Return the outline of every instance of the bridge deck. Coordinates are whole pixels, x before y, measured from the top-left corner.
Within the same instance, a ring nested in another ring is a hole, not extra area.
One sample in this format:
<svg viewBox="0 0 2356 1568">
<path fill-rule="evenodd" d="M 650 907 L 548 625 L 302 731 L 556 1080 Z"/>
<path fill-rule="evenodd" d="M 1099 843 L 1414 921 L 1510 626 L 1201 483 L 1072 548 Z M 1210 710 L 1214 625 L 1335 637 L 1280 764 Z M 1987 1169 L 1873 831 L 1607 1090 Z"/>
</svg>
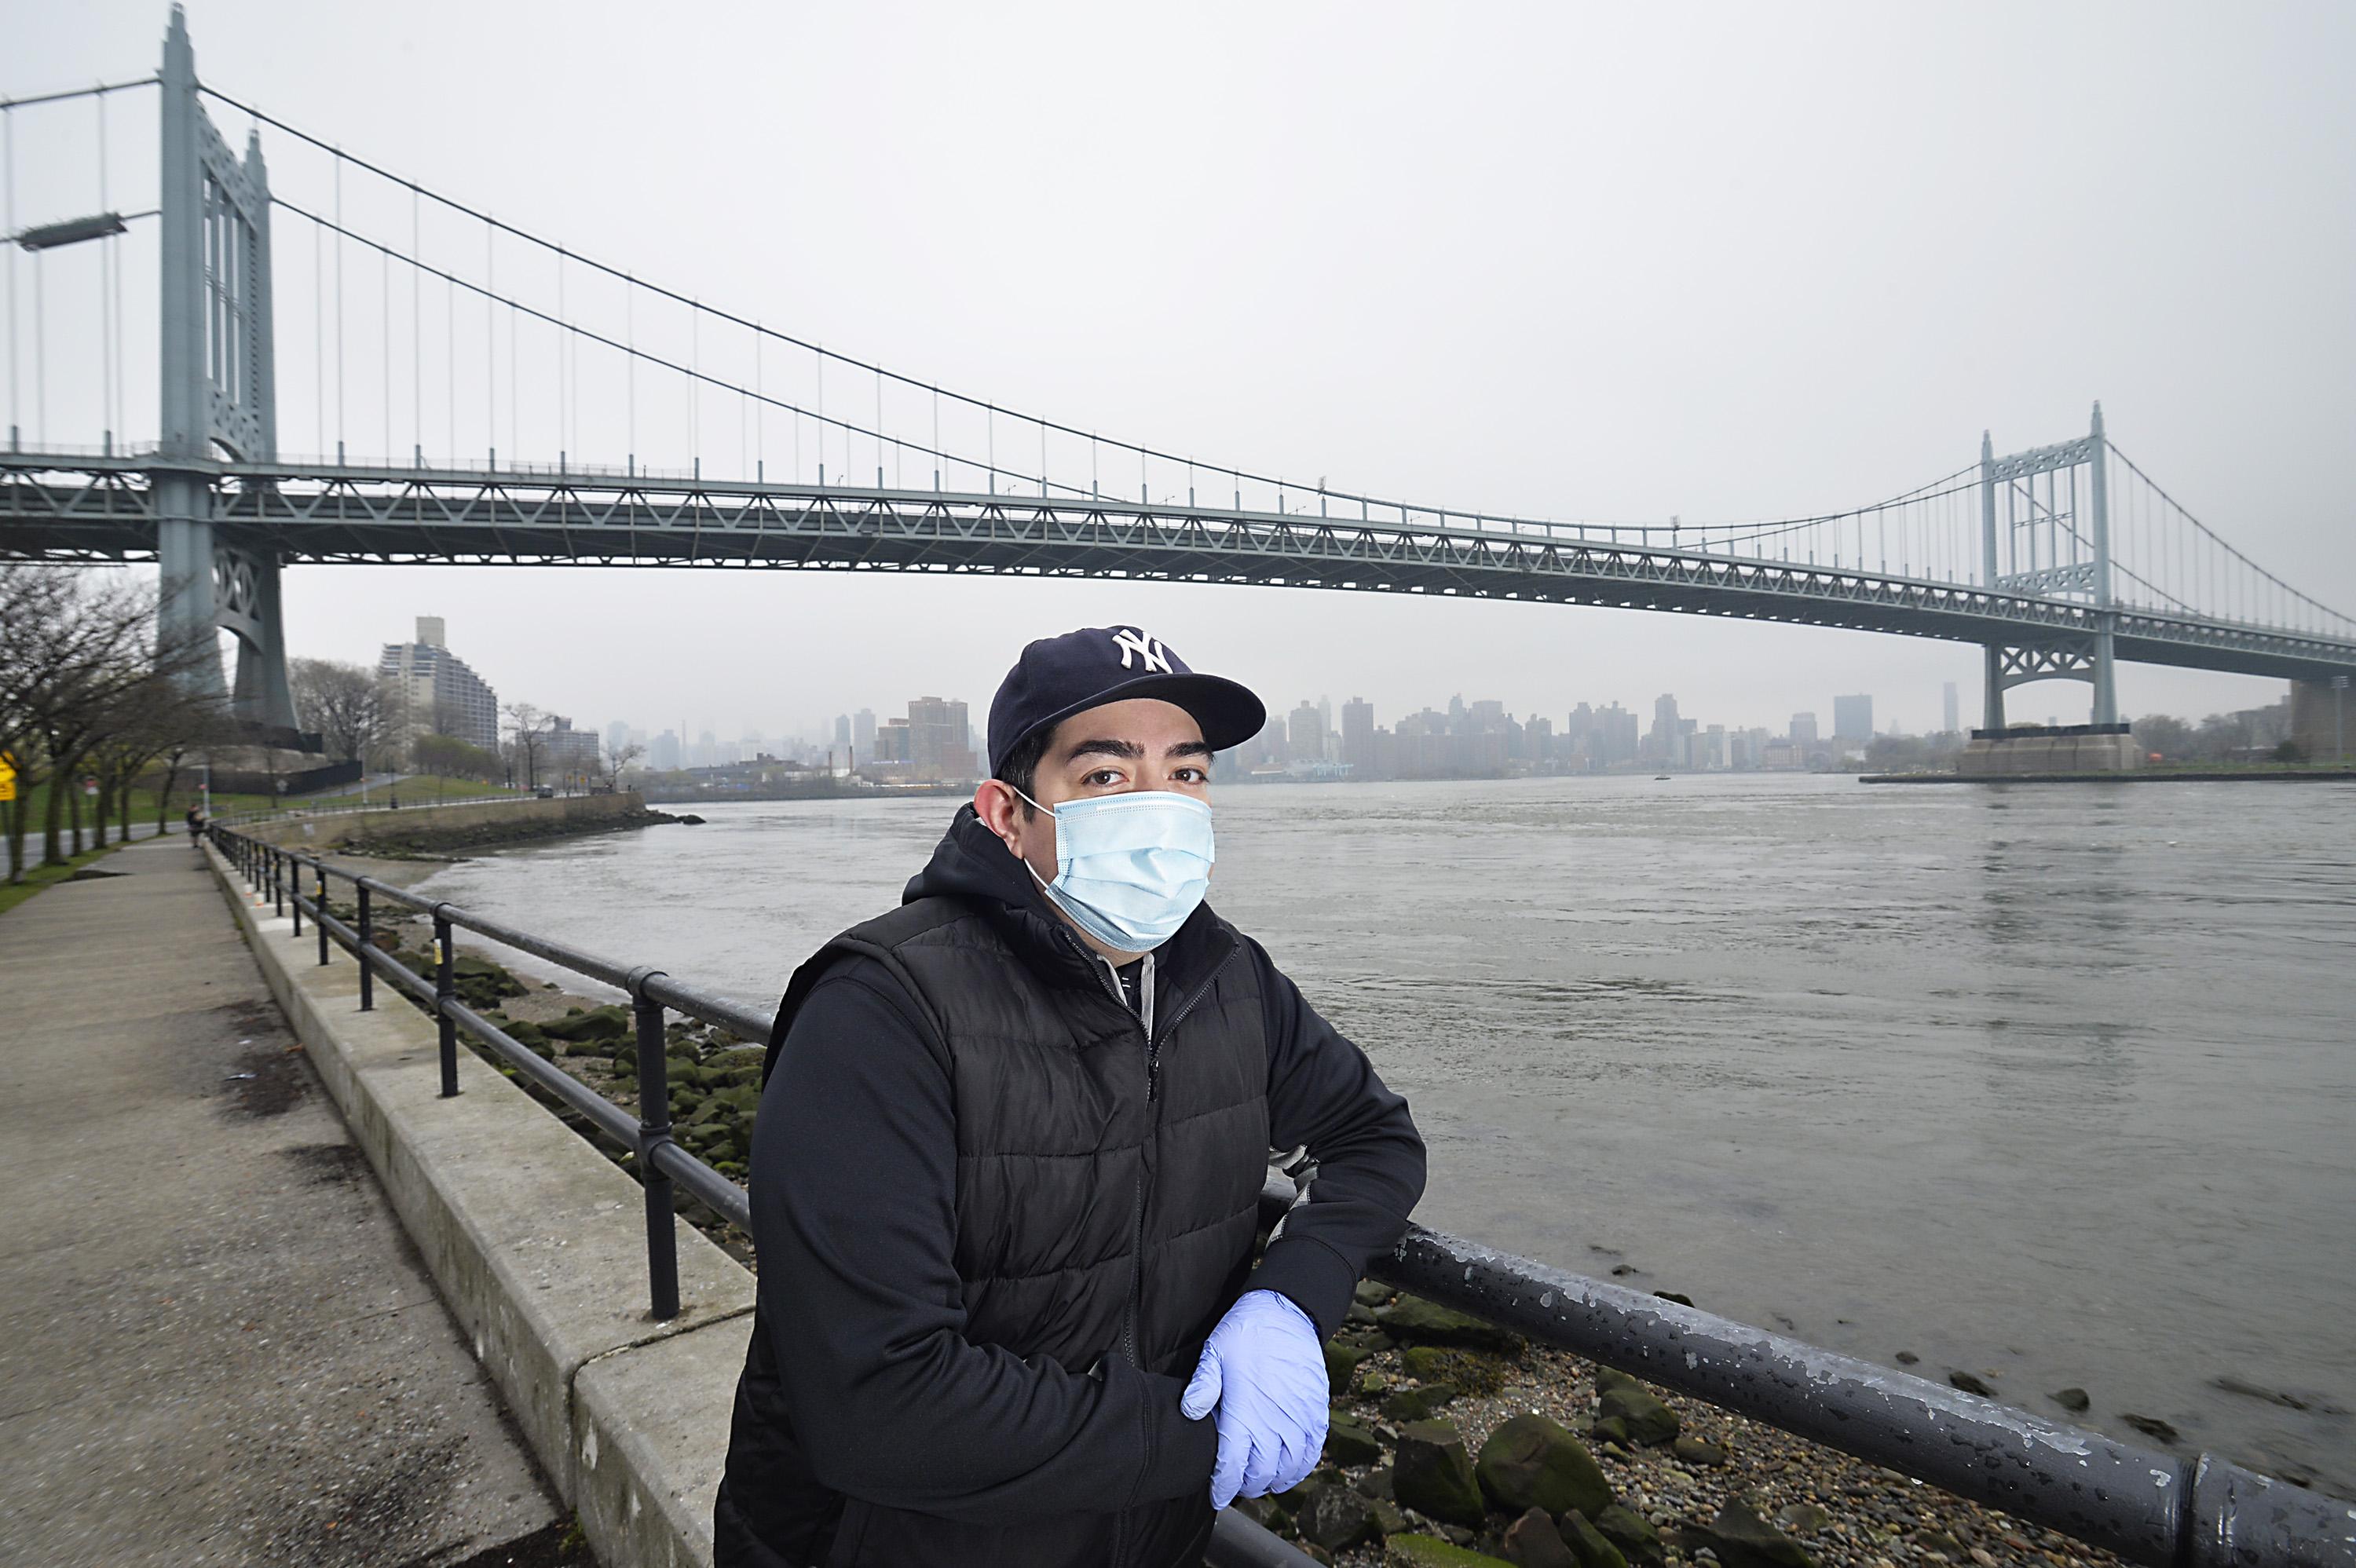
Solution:
<svg viewBox="0 0 2356 1568">
<path fill-rule="evenodd" d="M 1540 523 L 1478 525 L 1435 514 L 1359 517 L 1240 511 L 1091 497 L 981 495 L 546 471 L 450 471 L 214 463 L 199 465 L 220 535 L 278 561 L 672 566 L 1094 578 L 1494 599 L 1774 621 L 2007 646 L 2071 648 L 2094 633 L 2098 617 L 2083 601 L 1926 578 L 1858 564 L 1753 558 L 1672 547 L 1633 532 Z M 161 519 L 145 458 L 0 453 L 0 559 L 154 559 Z M 2117 658 L 2313 681 L 2356 671 L 2356 639 L 2286 626 L 2122 605 L 2113 619 Z"/>
<path fill-rule="evenodd" d="M 63 883 L 0 918 L 0 987 L 9 1019 L 0 1073 L 12 1128 L 0 1144 L 0 1485 L 9 1561 L 91 1565 L 369 1562 L 446 1565 L 476 1560 L 552 1565 L 592 1560 L 559 1548 L 566 1515 L 509 1428 L 495 1396 L 273 1003 L 211 879 L 177 837 L 134 846 L 97 863 L 120 879 Z"/>
</svg>

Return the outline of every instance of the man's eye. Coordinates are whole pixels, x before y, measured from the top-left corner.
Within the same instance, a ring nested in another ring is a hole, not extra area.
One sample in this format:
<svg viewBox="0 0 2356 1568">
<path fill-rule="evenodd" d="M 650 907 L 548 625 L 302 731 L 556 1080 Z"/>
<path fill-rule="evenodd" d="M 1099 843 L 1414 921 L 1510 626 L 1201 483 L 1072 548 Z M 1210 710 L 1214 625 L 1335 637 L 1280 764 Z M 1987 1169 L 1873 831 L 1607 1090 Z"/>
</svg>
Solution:
<svg viewBox="0 0 2356 1568">
<path fill-rule="evenodd" d="M 1116 770 L 1106 769 L 1094 772 L 1087 777 L 1084 783 L 1093 787 L 1107 787 L 1119 782 L 1120 775 Z"/>
</svg>

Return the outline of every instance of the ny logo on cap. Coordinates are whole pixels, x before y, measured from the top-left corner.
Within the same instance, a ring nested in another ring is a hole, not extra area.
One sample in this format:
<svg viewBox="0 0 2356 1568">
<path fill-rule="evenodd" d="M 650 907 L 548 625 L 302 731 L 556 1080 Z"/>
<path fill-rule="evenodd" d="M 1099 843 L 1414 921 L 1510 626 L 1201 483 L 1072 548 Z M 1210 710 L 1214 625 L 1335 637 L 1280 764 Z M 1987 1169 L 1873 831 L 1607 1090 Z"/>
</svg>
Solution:
<svg viewBox="0 0 2356 1568">
<path fill-rule="evenodd" d="M 1130 668 L 1132 654 L 1139 657 L 1144 670 L 1175 674 L 1165 649 L 1158 639 L 1149 637 L 1136 627 L 1113 629 L 1113 642 L 1120 649 L 1122 668 Z"/>
</svg>

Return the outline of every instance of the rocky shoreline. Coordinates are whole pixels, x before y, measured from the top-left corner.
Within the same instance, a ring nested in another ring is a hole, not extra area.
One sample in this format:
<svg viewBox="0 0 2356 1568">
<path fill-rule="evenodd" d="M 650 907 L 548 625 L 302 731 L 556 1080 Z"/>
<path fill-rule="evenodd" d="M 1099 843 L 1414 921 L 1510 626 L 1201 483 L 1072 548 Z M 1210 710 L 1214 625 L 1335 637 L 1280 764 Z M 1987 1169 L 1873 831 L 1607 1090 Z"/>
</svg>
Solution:
<svg viewBox="0 0 2356 1568">
<path fill-rule="evenodd" d="M 466 852 L 661 825 L 702 823 L 702 817 L 641 807 L 633 812 L 591 822 L 539 816 L 523 810 L 506 819 L 453 826 L 424 823 L 413 827 L 390 813 L 346 842 L 349 852 L 384 860 L 446 860 L 464 857 Z"/>
<path fill-rule="evenodd" d="M 2113 1555 L 1877 1467 L 1368 1281 L 1326 1352 L 1333 1417 L 1323 1465 L 1290 1493 L 1237 1505 L 1317 1560 L 1344 1568 L 2113 1568 Z M 528 982 L 486 957 L 462 952 L 455 963 L 460 997 L 523 1044 L 622 1106 L 636 1110 L 637 1051 L 629 1008 Z M 744 1179 L 764 1050 L 701 1025 L 675 1019 L 667 1030 L 672 1121 L 680 1142 L 726 1177 Z M 378 943 L 414 972 L 430 973 L 430 922 L 402 915 L 379 923 Z M 680 1211 L 741 1262 L 755 1266 L 749 1237 L 680 1195 Z M 635 1159 L 488 1053 L 479 1053 L 628 1169 Z M 370 873 L 413 881 L 425 868 L 388 865 Z"/>
</svg>

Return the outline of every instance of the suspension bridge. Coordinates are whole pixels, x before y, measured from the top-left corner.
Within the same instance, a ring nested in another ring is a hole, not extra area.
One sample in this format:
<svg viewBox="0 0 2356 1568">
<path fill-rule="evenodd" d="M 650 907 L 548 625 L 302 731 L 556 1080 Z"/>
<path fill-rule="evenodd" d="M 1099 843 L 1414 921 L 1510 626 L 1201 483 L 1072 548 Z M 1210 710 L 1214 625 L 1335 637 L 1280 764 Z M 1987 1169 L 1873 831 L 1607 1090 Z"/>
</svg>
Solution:
<svg viewBox="0 0 2356 1568">
<path fill-rule="evenodd" d="M 1977 461 L 1905 493 L 1834 514 L 1705 526 L 1539 520 L 1305 485 L 1014 410 L 852 357 L 666 288 L 430 189 L 203 83 L 178 6 L 155 76 L 3 101 L 9 436 L 0 460 L 0 558 L 159 563 L 166 635 L 227 631 L 236 639 L 235 712 L 259 724 L 293 728 L 281 617 L 282 568 L 309 562 L 665 565 L 1124 579 L 1513 600 L 1766 620 L 1960 641 L 1985 648 L 1987 727 L 2002 728 L 2006 690 L 2041 678 L 2089 680 L 2095 723 L 2117 721 L 2114 666 L 2124 659 L 2330 684 L 2356 672 L 2356 624 L 2256 563 L 2180 503 L 2109 439 L 2097 404 L 2084 434 L 2002 455 L 1984 435 Z M 154 202 L 118 202 L 123 120 L 153 114 Z M 241 155 L 214 125 L 214 109 L 247 124 Z M 152 370 L 128 354 L 134 338 L 158 344 Z M 310 453 L 286 451 L 286 432 L 308 425 Z M 265 130 L 296 177 L 264 162 Z"/>
</svg>

